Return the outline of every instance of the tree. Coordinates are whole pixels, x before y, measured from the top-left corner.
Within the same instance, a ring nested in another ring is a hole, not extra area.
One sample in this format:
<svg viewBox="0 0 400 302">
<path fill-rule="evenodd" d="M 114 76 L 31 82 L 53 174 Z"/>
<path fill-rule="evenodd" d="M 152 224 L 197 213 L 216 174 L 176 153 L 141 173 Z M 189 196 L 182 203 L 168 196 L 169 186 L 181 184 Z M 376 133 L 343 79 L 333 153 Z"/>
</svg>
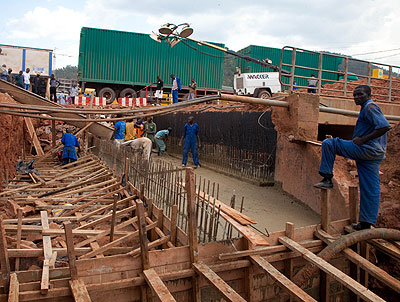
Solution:
<svg viewBox="0 0 400 302">
<path fill-rule="evenodd" d="M 58 78 L 68 79 L 77 80 L 78 68 L 77 66 L 67 65 L 67 66 L 60 68 L 56 69 L 53 71 L 57 77 Z"/>
</svg>

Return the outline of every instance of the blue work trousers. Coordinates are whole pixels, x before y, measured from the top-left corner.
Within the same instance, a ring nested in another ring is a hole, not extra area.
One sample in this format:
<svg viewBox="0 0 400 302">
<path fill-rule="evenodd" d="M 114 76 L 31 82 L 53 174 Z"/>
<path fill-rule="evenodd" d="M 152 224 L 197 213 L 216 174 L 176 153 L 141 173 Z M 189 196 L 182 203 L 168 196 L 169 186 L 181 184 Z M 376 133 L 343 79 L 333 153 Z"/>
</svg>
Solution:
<svg viewBox="0 0 400 302">
<path fill-rule="evenodd" d="M 183 147 L 183 155 L 182 164 L 186 165 L 188 159 L 188 155 L 189 151 L 192 153 L 193 161 L 196 166 L 197 166 L 201 165 L 199 163 L 197 145 L 197 140 L 194 136 L 194 138 L 190 138 L 186 137 Z"/>
<path fill-rule="evenodd" d="M 155 138 L 155 141 L 158 147 L 158 149 L 160 152 L 164 152 L 166 150 L 166 146 L 164 140 L 157 138 Z"/>
<path fill-rule="evenodd" d="M 379 165 L 383 157 L 382 153 L 378 153 L 368 147 L 358 146 L 351 141 L 337 138 L 323 140 L 322 146 L 322 155 L 320 169 L 320 175 L 333 175 L 333 167 L 336 155 L 338 155 L 355 160 L 357 167 L 359 179 L 360 195 L 360 206 L 359 221 L 367 222 L 374 225 L 376 224 L 380 199 L 380 190 Z"/>
<path fill-rule="evenodd" d="M 178 90 L 172 90 L 173 103 L 177 103 L 179 102 L 178 97 Z"/>
</svg>

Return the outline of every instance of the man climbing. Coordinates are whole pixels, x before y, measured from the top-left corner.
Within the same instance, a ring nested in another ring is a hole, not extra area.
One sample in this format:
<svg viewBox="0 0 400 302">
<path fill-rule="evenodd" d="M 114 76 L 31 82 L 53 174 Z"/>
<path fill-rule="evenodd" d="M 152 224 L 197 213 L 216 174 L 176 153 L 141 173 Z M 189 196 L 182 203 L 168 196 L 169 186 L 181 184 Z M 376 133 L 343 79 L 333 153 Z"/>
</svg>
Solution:
<svg viewBox="0 0 400 302">
<path fill-rule="evenodd" d="M 155 144 L 155 142 L 154 135 L 155 135 L 157 131 L 157 127 L 155 123 L 154 122 L 152 117 L 148 117 L 150 118 L 144 123 L 145 127 L 145 136 L 151 140 L 153 145 Z"/>
<path fill-rule="evenodd" d="M 198 146 L 200 146 L 200 140 L 198 135 L 199 129 L 197 123 L 194 123 L 194 118 L 195 117 L 191 116 L 188 118 L 188 123 L 185 124 L 183 134 L 178 146 L 182 146 L 182 142 L 184 139 L 182 166 L 186 166 L 186 165 L 188 158 L 188 154 L 189 150 L 191 151 L 194 163 L 196 168 L 201 166 L 200 165 L 198 157 Z"/>
<path fill-rule="evenodd" d="M 380 198 L 379 164 L 385 158 L 387 137 L 386 132 L 390 129 L 390 125 L 382 113 L 378 105 L 371 100 L 371 88 L 367 85 L 361 85 L 356 87 L 353 93 L 355 104 L 361 106 L 360 113 L 354 131 L 352 140 L 343 140 L 339 138 L 333 138 L 327 139 L 322 142 L 322 157 L 319 172 L 324 179 L 313 186 L 323 189 L 331 189 L 333 186 L 332 180 L 333 174 L 333 167 L 336 155 L 338 155 L 355 160 L 357 167 L 359 179 L 360 195 L 360 206 L 359 223 L 351 225 L 355 230 L 368 229 L 376 223 L 379 206 Z"/>
<path fill-rule="evenodd" d="M 155 138 L 156 143 L 158 148 L 158 156 L 160 156 L 164 153 L 166 149 L 165 142 L 167 139 L 172 129 L 170 126 L 167 130 L 161 130 L 156 133 Z"/>
<path fill-rule="evenodd" d="M 70 129 L 68 128 L 62 138 L 61 141 L 64 146 L 62 156 L 62 164 L 64 165 L 77 160 L 77 154 L 75 148 L 76 146 L 78 149 L 78 155 L 80 152 L 80 146 L 78 141 L 76 137 L 72 134 Z"/>
</svg>

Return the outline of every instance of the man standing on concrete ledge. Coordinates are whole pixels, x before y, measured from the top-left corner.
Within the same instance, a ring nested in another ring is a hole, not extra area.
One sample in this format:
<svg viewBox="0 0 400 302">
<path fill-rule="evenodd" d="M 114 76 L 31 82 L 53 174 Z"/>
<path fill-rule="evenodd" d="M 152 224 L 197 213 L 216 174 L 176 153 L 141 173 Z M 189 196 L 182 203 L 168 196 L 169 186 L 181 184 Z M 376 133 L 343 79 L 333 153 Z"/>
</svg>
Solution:
<svg viewBox="0 0 400 302">
<path fill-rule="evenodd" d="M 313 186 L 323 189 L 331 189 L 333 186 L 332 180 L 333 174 L 333 167 L 336 155 L 338 155 L 355 160 L 357 167 L 359 179 L 360 195 L 360 204 L 359 223 L 351 225 L 355 230 L 368 229 L 376 223 L 380 199 L 380 190 L 379 167 L 380 162 L 385 158 L 387 137 L 386 132 L 390 129 L 390 125 L 384 116 L 378 105 L 371 100 L 371 88 L 367 85 L 361 85 L 356 87 L 353 93 L 355 104 L 361 106 L 360 113 L 354 131 L 352 140 L 343 140 L 339 138 L 335 138 L 327 139 L 322 142 L 322 155 L 319 173 L 324 177 L 322 181 Z"/>
</svg>

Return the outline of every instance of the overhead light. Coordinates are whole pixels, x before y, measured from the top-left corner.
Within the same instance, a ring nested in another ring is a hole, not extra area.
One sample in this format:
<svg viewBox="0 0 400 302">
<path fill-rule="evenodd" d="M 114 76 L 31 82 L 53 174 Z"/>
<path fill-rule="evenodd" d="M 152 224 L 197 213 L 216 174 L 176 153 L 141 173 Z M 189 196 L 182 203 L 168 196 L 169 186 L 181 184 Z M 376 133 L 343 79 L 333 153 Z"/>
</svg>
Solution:
<svg viewBox="0 0 400 302">
<path fill-rule="evenodd" d="M 171 43 L 169 43 L 171 48 L 172 48 L 178 44 L 181 40 L 179 38 L 175 37 L 169 42 Z"/>
<path fill-rule="evenodd" d="M 159 28 L 159 33 L 164 35 L 168 35 L 172 34 L 173 30 L 169 27 L 172 25 L 168 24 L 164 24 L 163 26 Z"/>
<path fill-rule="evenodd" d="M 191 27 L 187 25 L 187 26 L 184 27 L 181 31 L 179 35 L 180 37 L 185 38 L 189 37 L 193 32 L 193 28 L 191 28 Z"/>
<path fill-rule="evenodd" d="M 151 36 L 149 37 L 157 42 L 161 43 L 161 40 L 159 35 L 153 32 L 148 36 Z"/>
</svg>

